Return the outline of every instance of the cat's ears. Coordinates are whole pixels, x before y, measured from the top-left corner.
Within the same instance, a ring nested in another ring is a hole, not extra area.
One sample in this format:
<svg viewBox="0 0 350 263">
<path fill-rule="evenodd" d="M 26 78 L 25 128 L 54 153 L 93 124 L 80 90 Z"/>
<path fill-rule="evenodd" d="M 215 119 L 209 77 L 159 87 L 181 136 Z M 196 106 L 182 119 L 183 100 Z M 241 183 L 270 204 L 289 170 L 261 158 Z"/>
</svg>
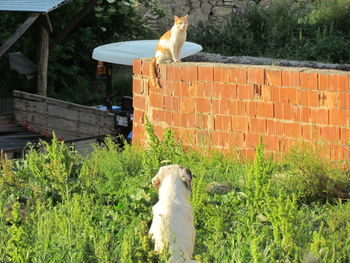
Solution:
<svg viewBox="0 0 350 263">
<path fill-rule="evenodd" d="M 182 19 L 187 20 L 188 20 L 188 16 L 189 17 L 187 14 L 186 16 L 182 17 Z M 176 16 L 174 16 L 174 20 L 176 21 L 181 17 Z"/>
</svg>

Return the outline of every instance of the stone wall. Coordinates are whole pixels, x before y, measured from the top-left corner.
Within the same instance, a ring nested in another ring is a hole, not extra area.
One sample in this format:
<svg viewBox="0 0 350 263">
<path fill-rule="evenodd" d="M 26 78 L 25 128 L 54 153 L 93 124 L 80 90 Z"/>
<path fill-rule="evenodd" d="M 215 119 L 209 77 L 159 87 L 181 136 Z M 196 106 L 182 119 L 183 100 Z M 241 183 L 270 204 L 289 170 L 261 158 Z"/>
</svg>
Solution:
<svg viewBox="0 0 350 263">
<path fill-rule="evenodd" d="M 254 1 L 250 0 L 175 0 L 155 0 L 159 7 L 164 10 L 165 14 L 164 18 L 159 19 L 157 15 L 153 14 L 149 10 L 145 10 L 146 16 L 151 27 L 158 28 L 161 32 L 171 27 L 173 23 L 173 16 L 175 15 L 182 16 L 188 14 L 190 15 L 190 26 L 195 26 L 200 22 L 207 24 L 221 25 L 233 16 L 244 12 L 248 6 L 257 4 L 264 6 L 268 6 L 271 2 L 271 0 L 258 0 Z"/>
<path fill-rule="evenodd" d="M 156 134 L 161 137 L 164 128 L 171 128 L 175 134 L 186 146 L 197 147 L 206 147 L 210 149 L 217 149 L 227 152 L 234 150 L 243 155 L 252 156 L 261 136 L 268 151 L 277 155 L 288 151 L 296 143 L 303 142 L 311 144 L 318 141 L 324 145 L 327 155 L 334 159 L 350 160 L 349 148 L 348 144 L 350 140 L 350 73 L 337 70 L 328 70 L 301 68 L 292 68 L 276 66 L 262 66 L 212 63 L 197 63 L 185 62 L 160 65 L 160 89 L 152 88 L 149 83 L 149 60 L 134 60 L 133 71 L 133 98 L 134 108 L 133 143 L 139 143 L 143 144 L 148 140 L 145 131 L 145 121 L 146 115 L 154 127 Z"/>
</svg>

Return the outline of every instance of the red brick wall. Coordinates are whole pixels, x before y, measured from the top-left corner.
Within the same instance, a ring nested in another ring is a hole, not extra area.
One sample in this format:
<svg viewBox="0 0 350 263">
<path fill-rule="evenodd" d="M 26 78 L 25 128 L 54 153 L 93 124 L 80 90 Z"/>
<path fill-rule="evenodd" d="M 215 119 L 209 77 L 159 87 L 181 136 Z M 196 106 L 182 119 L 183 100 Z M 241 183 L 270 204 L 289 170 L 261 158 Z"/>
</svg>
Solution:
<svg viewBox="0 0 350 263">
<path fill-rule="evenodd" d="M 134 112 L 133 141 L 144 144 L 146 140 L 145 127 L 145 115 L 149 118 L 158 136 L 162 135 L 163 128 L 172 128 L 177 138 L 181 139 L 185 145 L 199 147 L 204 146 L 229 151 L 235 149 L 244 154 L 253 155 L 261 133 L 267 151 L 278 153 L 287 151 L 295 143 L 301 140 L 308 142 L 320 141 L 324 143 L 327 152 L 333 159 L 345 159 L 350 160 L 350 154 L 347 144 L 350 140 L 350 73 L 339 71 L 317 70 L 302 68 L 291 68 L 272 66 L 256 66 L 210 63 L 174 63 L 166 65 L 160 65 L 160 89 L 150 88 L 148 72 L 149 62 L 145 60 L 134 60 L 133 94 Z"/>
</svg>

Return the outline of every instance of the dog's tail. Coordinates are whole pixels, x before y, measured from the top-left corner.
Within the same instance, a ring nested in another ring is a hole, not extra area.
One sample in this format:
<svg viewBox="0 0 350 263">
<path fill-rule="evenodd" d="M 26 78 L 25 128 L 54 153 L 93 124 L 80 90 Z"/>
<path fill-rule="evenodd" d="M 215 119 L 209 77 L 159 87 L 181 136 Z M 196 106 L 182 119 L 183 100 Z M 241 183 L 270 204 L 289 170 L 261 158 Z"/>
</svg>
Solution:
<svg viewBox="0 0 350 263">
<path fill-rule="evenodd" d="M 156 88 L 158 89 L 160 88 L 159 79 L 156 73 L 156 67 L 157 63 L 156 62 L 156 58 L 153 58 L 149 66 L 149 74 L 150 78 L 151 86 Z"/>
</svg>

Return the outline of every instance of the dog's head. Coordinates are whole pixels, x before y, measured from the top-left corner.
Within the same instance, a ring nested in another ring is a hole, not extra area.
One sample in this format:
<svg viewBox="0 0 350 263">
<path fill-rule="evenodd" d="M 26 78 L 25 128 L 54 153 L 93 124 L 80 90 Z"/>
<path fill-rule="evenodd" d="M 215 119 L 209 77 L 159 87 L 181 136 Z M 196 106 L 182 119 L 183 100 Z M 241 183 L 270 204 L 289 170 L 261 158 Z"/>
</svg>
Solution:
<svg viewBox="0 0 350 263">
<path fill-rule="evenodd" d="M 191 185 L 192 181 L 192 174 L 188 168 L 177 165 L 167 165 L 169 166 L 165 166 L 161 167 L 156 175 L 152 180 L 152 185 L 158 190 L 160 187 L 163 180 L 167 175 L 172 174 L 174 173 L 178 175 L 178 176 L 185 185 L 190 192 L 192 187 Z"/>
</svg>

